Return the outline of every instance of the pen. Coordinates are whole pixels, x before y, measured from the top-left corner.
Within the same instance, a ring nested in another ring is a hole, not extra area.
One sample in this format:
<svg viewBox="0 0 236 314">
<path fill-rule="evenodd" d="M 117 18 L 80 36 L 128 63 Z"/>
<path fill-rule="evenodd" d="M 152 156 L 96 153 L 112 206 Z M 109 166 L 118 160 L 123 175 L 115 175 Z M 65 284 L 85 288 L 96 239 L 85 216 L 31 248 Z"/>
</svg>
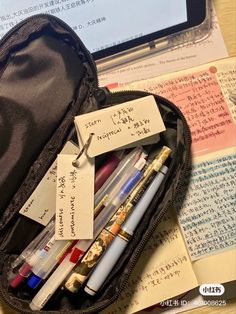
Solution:
<svg viewBox="0 0 236 314">
<path fill-rule="evenodd" d="M 146 152 L 145 154 L 141 147 L 136 149 L 135 149 L 129 154 L 130 156 L 129 158 L 125 157 L 125 161 L 123 161 L 122 160 L 120 168 L 119 165 L 117 168 L 111 176 L 98 192 L 99 193 L 100 193 L 98 197 L 96 192 L 95 196 L 95 207 L 94 212 L 95 212 L 97 216 L 101 211 L 107 204 L 115 195 L 125 181 L 134 174 L 137 169 L 135 162 L 138 163 L 141 158 L 146 158 Z"/>
<path fill-rule="evenodd" d="M 103 185 L 95 194 L 95 208 L 102 200 L 105 197 L 113 190 L 116 185 L 127 171 L 127 169 L 130 169 L 140 157 L 141 153 L 143 152 L 142 147 L 136 147 L 138 148 L 133 149 L 130 153 L 126 155 L 108 179 Z"/>
<path fill-rule="evenodd" d="M 100 202 L 95 208 L 95 212 L 97 216 L 105 207 L 107 211 L 107 209 L 109 204 L 113 201 L 114 204 L 114 199 L 116 199 L 119 194 L 122 190 L 122 186 L 127 180 L 127 179 L 132 177 L 137 171 L 137 167 L 140 162 L 140 160 L 133 166 L 131 165 L 122 176 L 117 176 L 116 179 L 116 184 L 113 188 L 113 190 L 110 190 L 108 195 L 107 193 Z M 143 157 L 141 160 L 142 164 L 143 162 L 146 163 L 146 159 L 145 161 Z"/>
<path fill-rule="evenodd" d="M 92 296 L 95 295 L 115 265 L 131 238 L 137 226 L 140 222 L 147 209 L 156 193 L 162 182 L 168 169 L 166 166 L 163 166 L 154 179 L 137 205 L 124 223 L 121 229 L 107 250 L 105 254 L 101 259 L 96 267 L 93 272 L 85 287 L 84 291 Z"/>
<path fill-rule="evenodd" d="M 32 267 L 32 273 L 28 280 L 27 281 L 27 285 L 32 288 L 35 289 L 40 284 L 43 279 L 46 279 L 56 265 L 62 261 L 63 257 L 77 242 L 78 241 L 59 240 L 55 240 L 55 242 L 49 253 L 37 263 Z"/>
<path fill-rule="evenodd" d="M 32 269 L 40 260 L 46 256 L 54 244 L 55 240 L 54 234 L 55 222 L 53 219 L 35 239 L 35 241 L 28 246 L 14 262 L 14 266 L 15 265 L 23 258 L 23 254 L 26 255 L 25 261 L 18 271 L 17 275 L 12 278 L 10 282 L 10 286 L 14 288 L 15 288 L 26 278 L 31 274 L 32 270 Z M 31 255 L 30 253 L 31 250 Z"/>
<path fill-rule="evenodd" d="M 65 279 L 78 261 L 84 254 L 93 242 L 93 240 L 80 240 L 75 246 L 71 254 L 66 256 L 65 258 L 48 279 L 32 300 L 29 307 L 33 310 L 40 310 L 47 302 L 53 294 Z M 115 199 L 108 203 L 109 208 L 105 208 L 95 219 L 94 226 L 94 237 L 95 239 L 104 227 L 116 209 L 120 206 L 120 202 L 124 201 L 128 195 L 135 187 L 141 178 L 142 174 L 141 170 L 144 166 L 146 162 L 142 157 L 136 165 L 136 172 L 130 177 L 126 181 L 121 188 L 117 194 Z M 110 208 L 111 212 L 109 214 L 105 211 Z"/>
<path fill-rule="evenodd" d="M 108 246 L 112 241 L 119 231 L 123 222 L 124 222 L 128 215 L 144 194 L 146 190 L 155 177 L 157 173 L 168 157 L 172 151 L 167 147 L 163 147 L 145 171 L 146 175 L 142 177 L 139 183 L 130 195 L 126 201 L 118 210 L 113 216 L 86 253 L 73 270 L 71 274 L 66 282 L 64 286 L 71 292 L 76 293 L 80 287 L 87 278 L 92 270 L 96 265 Z"/>
</svg>

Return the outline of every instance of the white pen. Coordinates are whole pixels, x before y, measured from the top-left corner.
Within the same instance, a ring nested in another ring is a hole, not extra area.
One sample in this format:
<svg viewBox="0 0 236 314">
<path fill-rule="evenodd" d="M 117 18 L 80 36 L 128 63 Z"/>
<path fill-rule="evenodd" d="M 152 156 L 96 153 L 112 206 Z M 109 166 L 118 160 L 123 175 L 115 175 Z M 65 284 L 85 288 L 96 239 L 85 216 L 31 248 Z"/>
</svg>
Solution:
<svg viewBox="0 0 236 314">
<path fill-rule="evenodd" d="M 51 297 L 72 270 L 77 262 L 83 255 L 87 247 L 86 241 L 79 241 L 75 246 L 71 254 L 66 256 L 62 263 L 61 263 L 47 280 L 43 286 L 38 292 L 32 300 L 29 306 L 33 310 L 41 310 Z M 85 245 L 83 250 L 82 246 Z M 84 243 L 79 243 L 79 242 L 83 242 Z"/>
</svg>

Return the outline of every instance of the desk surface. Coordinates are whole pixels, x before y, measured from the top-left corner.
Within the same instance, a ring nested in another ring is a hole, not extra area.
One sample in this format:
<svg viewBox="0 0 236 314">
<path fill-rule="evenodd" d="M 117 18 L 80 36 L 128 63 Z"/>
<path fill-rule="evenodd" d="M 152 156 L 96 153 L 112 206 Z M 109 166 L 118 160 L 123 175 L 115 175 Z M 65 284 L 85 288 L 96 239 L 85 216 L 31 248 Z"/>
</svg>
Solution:
<svg viewBox="0 0 236 314">
<path fill-rule="evenodd" d="M 228 51 L 230 56 L 236 56 L 236 0 L 213 0 L 216 10 L 219 22 Z M 185 312 L 185 313 L 190 314 L 232 314 L 236 313 L 236 299 L 227 301 L 227 306 L 221 307 L 207 307 L 199 308 Z M 0 313 L 3 314 L 18 314 L 10 308 L 4 303 L 0 299 Z"/>
<path fill-rule="evenodd" d="M 235 56 L 236 54 L 236 1 L 232 0 L 213 0 L 213 2 L 215 6 L 218 19 L 222 32 L 225 42 L 227 48 L 230 56 Z"/>
</svg>

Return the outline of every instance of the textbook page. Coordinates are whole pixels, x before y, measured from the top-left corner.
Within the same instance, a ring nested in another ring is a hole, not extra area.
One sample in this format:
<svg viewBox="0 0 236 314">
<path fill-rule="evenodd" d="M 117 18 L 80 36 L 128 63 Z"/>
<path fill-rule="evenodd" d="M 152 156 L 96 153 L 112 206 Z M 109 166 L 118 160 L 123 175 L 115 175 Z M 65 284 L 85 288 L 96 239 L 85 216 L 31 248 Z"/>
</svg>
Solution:
<svg viewBox="0 0 236 314">
<path fill-rule="evenodd" d="M 133 313 L 140 310 L 195 288 L 198 284 L 185 246 L 181 234 L 174 212 L 169 212 L 163 217 L 162 221 L 145 247 L 139 260 L 134 269 L 126 287 L 117 301 L 101 313 L 108 314 L 126 314 Z"/>
<path fill-rule="evenodd" d="M 224 168 L 220 167 L 220 163 L 217 163 L 218 169 L 221 174 L 217 183 L 216 181 L 212 189 L 214 194 L 213 198 L 216 203 L 214 207 L 214 214 L 216 218 L 215 222 L 211 222 L 214 218 L 209 213 L 208 217 L 212 224 L 217 224 L 217 230 L 213 228 L 210 230 L 211 234 L 211 238 L 206 238 L 207 244 L 206 249 L 211 249 L 214 254 L 205 254 L 206 257 L 194 261 L 192 265 L 198 281 L 199 285 L 206 283 L 225 283 L 236 279 L 236 266 L 235 234 L 236 218 L 235 180 L 236 164 L 236 148 L 233 147 L 226 150 L 220 151 L 204 156 L 196 158 L 194 162 L 204 162 L 204 160 L 212 161 L 217 159 L 219 160 L 224 159 Z M 232 249 L 228 250 L 224 249 L 225 244 L 228 243 L 228 247 L 230 247 L 230 240 L 232 243 Z M 225 177 L 228 169 L 228 176 L 232 176 L 232 179 Z M 213 173 L 210 169 L 207 174 Z M 212 194 L 208 190 L 207 195 Z M 230 160 L 232 165 L 229 168 Z M 220 182 L 221 187 L 217 188 Z M 203 244 L 203 241 L 197 243 Z M 234 159 L 234 166 L 232 163 Z M 216 194 L 217 191 L 219 198 Z"/>
<path fill-rule="evenodd" d="M 236 243 L 236 222 L 235 207 L 236 166 L 235 123 L 233 118 L 235 105 L 229 106 L 229 92 L 236 91 L 236 84 L 235 57 L 214 62 L 188 70 L 130 84 L 121 88 L 145 90 L 165 97 L 172 101 L 182 110 L 190 126 L 192 137 L 192 154 L 194 158 L 189 189 L 182 208 L 177 204 L 178 218 L 188 251 L 193 261 L 210 255 L 219 253 L 234 248 Z M 224 149 L 232 149 L 222 154 L 214 155 Z M 183 184 L 187 184 L 187 178 Z M 182 202 L 181 197 L 178 204 Z M 203 159 L 195 159 L 201 157 Z"/>
<path fill-rule="evenodd" d="M 193 163 L 190 184 L 184 202 L 180 197 L 176 199 L 176 208 L 178 212 L 178 218 L 185 240 L 188 251 L 191 257 L 192 261 L 228 250 L 236 247 L 236 197 L 235 193 L 236 181 L 236 150 L 234 146 L 233 148 L 226 150 L 220 154 L 214 154 L 210 159 L 209 157 L 201 158 L 201 161 L 195 159 Z M 187 180 L 182 183 L 187 185 Z"/>
</svg>

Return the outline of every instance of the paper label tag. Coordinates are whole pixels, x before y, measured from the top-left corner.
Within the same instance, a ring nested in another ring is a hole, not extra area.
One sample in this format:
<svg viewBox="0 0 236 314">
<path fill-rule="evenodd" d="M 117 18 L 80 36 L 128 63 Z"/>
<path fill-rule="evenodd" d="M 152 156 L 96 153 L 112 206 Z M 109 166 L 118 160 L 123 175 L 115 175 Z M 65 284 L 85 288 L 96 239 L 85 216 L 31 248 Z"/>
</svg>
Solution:
<svg viewBox="0 0 236 314">
<path fill-rule="evenodd" d="M 55 160 L 50 167 L 34 191 L 29 198 L 22 207 L 19 212 L 21 214 L 45 226 L 48 224 L 51 219 L 55 214 L 56 206 L 56 183 L 57 165 L 57 161 Z M 78 153 L 79 149 L 76 145 L 71 142 L 67 142 L 62 150 L 63 153 L 76 154 Z"/>
<path fill-rule="evenodd" d="M 87 152 L 90 158 L 115 149 L 151 136 L 165 130 L 165 127 L 156 102 L 153 96 L 148 96 L 118 105 L 75 117 L 75 123 L 78 135 L 81 138 L 83 146 L 88 139 L 91 133 L 94 133 L 92 140 L 88 148 Z"/>
<path fill-rule="evenodd" d="M 79 162 L 80 162 L 79 167 L 74 167 L 71 163 L 75 160 L 75 156 L 60 154 L 57 160 L 58 165 L 57 170 L 57 181 L 56 204 L 55 238 L 58 240 L 67 239 L 93 239 L 94 197 L 94 158 L 88 158 L 85 153 L 80 157 Z"/>
</svg>

